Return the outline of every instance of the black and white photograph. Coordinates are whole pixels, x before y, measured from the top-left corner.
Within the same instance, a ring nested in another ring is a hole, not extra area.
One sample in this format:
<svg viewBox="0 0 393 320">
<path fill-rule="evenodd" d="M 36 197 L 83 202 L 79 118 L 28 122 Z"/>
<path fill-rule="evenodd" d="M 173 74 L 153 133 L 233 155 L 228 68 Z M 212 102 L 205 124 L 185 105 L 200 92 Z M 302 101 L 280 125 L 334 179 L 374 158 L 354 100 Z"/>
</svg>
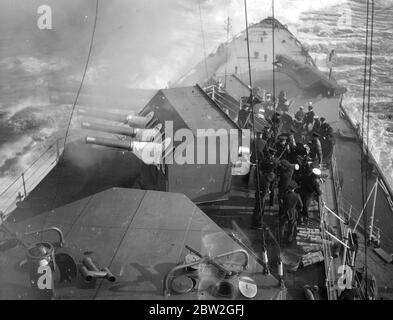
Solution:
<svg viewBox="0 0 393 320">
<path fill-rule="evenodd" d="M 393 300 L 393 0 L 0 0 L 0 300 L 140 300 L 140 318 L 246 318 L 263 306 L 258 300 Z"/>
</svg>

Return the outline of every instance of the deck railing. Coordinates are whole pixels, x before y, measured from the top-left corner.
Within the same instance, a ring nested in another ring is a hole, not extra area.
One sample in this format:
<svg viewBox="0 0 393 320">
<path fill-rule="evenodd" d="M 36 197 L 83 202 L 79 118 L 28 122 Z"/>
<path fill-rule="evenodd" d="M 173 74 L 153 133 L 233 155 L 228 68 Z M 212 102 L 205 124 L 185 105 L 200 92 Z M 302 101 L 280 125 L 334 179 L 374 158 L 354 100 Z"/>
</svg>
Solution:
<svg viewBox="0 0 393 320">
<path fill-rule="evenodd" d="M 332 176 L 336 208 L 328 208 L 325 204 L 320 201 L 319 203 L 321 220 L 321 229 L 325 259 L 324 261 L 325 265 L 326 287 L 329 300 L 336 300 L 340 293 L 340 288 L 337 287 L 337 283 L 339 276 L 338 271 L 338 267 L 342 262 L 334 260 L 331 246 L 332 240 L 336 241 L 340 241 L 347 246 L 347 241 L 346 236 L 348 232 L 348 225 L 346 222 L 349 216 L 343 208 L 343 203 L 342 190 L 338 172 L 336 159 L 333 152 L 331 159 L 331 166 L 330 168 Z M 343 260 L 345 262 L 350 251 L 344 249 Z M 331 228 L 332 224 L 337 227 L 340 227 L 335 229 L 339 234 L 334 235 Z M 352 208 L 348 211 L 351 212 Z"/>
<path fill-rule="evenodd" d="M 29 194 L 57 164 L 63 151 L 65 138 L 63 137 L 58 139 L 52 144 L 12 182 L 3 190 L 1 191 L 0 198 L 0 213 L 6 217 L 16 208 L 18 203 L 25 199 Z M 76 137 L 67 137 L 67 141 L 74 138 Z"/>
</svg>

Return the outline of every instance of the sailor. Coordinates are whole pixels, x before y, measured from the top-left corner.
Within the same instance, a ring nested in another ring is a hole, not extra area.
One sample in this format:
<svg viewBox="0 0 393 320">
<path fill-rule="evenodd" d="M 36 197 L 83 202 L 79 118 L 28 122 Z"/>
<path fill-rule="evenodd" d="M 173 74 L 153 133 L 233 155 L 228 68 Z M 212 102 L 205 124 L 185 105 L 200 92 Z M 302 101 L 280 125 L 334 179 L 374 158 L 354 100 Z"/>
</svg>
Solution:
<svg viewBox="0 0 393 320">
<path fill-rule="evenodd" d="M 286 101 L 287 103 L 287 95 L 286 91 L 282 90 L 281 90 L 278 96 L 278 105 L 279 107 L 285 104 Z"/>
<path fill-rule="evenodd" d="M 271 102 L 267 102 L 264 104 L 264 108 L 265 112 L 264 111 L 265 119 L 269 122 L 270 122 L 275 112 L 274 111 L 274 107 Z"/>
<path fill-rule="evenodd" d="M 308 108 L 308 112 L 305 115 L 303 119 L 303 124 L 304 128 L 308 131 L 311 131 L 312 127 L 311 125 L 313 124 L 315 114 L 313 110 L 313 107 L 312 102 L 309 102 Z"/>
<path fill-rule="evenodd" d="M 319 135 L 320 136 L 318 133 L 314 132 L 312 135 L 312 139 L 310 143 L 309 142 L 310 152 L 310 157 L 313 162 L 317 162 L 319 166 L 321 166 L 323 161 L 323 156 L 321 143 L 319 139 Z"/>
<path fill-rule="evenodd" d="M 247 104 L 243 103 L 239 112 L 238 113 L 238 121 L 237 121 L 240 128 L 246 128 L 248 127 L 250 111 L 249 112 Z"/>
<path fill-rule="evenodd" d="M 325 118 L 323 117 L 321 117 L 320 120 L 320 133 L 323 137 L 332 136 L 333 134 L 333 130 L 331 126 L 327 123 Z"/>
<path fill-rule="evenodd" d="M 294 131 L 293 135 L 294 135 L 296 143 L 297 142 L 301 142 L 302 132 L 303 134 L 303 129 L 302 122 L 298 121 L 299 120 L 294 119 L 292 125 L 292 130 Z"/>
<path fill-rule="evenodd" d="M 322 150 L 325 162 L 330 162 L 331 156 L 333 152 L 334 143 L 335 143 L 333 134 L 333 130 L 331 126 L 327 123 L 326 124 L 326 119 L 322 117 L 321 120 L 320 135 L 321 133 L 321 142 Z"/>
<path fill-rule="evenodd" d="M 266 153 L 267 153 L 267 149 L 266 151 L 267 145 L 267 141 L 263 139 L 263 134 L 260 130 L 258 133 L 257 131 L 257 135 L 255 143 L 256 144 L 256 151 L 253 149 L 255 149 L 255 145 L 253 143 L 252 146 L 252 152 L 250 161 L 253 163 L 257 162 L 256 161 L 256 155 L 259 162 L 260 163 L 262 163 Z"/>
<path fill-rule="evenodd" d="M 276 177 L 275 172 L 276 172 L 278 160 L 276 159 L 277 150 L 273 148 L 269 148 L 268 153 L 261 165 L 261 170 L 263 173 L 262 185 L 262 189 L 266 189 L 265 194 L 269 191 L 269 206 L 273 206 L 274 196 L 274 184 Z"/>
<path fill-rule="evenodd" d="M 289 150 L 286 157 L 289 162 L 294 164 L 298 162 L 297 159 L 297 148 L 298 148 L 296 140 L 294 135 L 296 134 L 296 131 L 292 129 L 291 129 L 287 139 L 288 147 L 289 145 Z"/>
<path fill-rule="evenodd" d="M 286 134 L 280 134 L 277 138 L 278 140 L 275 145 L 275 149 L 277 150 L 277 155 L 279 159 L 285 159 L 287 155 L 287 154 L 290 150 L 290 148 L 287 142 L 287 138 L 288 138 Z"/>
<path fill-rule="evenodd" d="M 314 116 L 314 121 L 313 125 L 312 132 L 320 133 L 320 128 L 321 124 L 319 118 L 319 116 L 317 115 Z"/>
<path fill-rule="evenodd" d="M 302 106 L 300 106 L 298 110 L 295 114 L 295 119 L 300 122 L 303 122 L 303 120 L 305 116 L 304 107 Z"/>
<path fill-rule="evenodd" d="M 281 114 L 282 128 L 282 132 L 289 132 L 292 126 L 293 122 L 293 120 L 291 116 L 287 111 L 283 111 L 282 116 Z"/>
<path fill-rule="evenodd" d="M 300 196 L 295 191 L 298 187 L 295 181 L 290 181 L 287 189 L 282 199 L 279 211 L 279 226 L 280 238 L 289 243 L 292 243 L 295 238 L 296 231 L 297 221 L 299 214 L 303 209 L 303 203 Z M 285 230 L 287 230 L 286 238 L 285 235 Z"/>
<path fill-rule="evenodd" d="M 275 113 L 274 113 L 270 121 L 271 127 L 272 127 L 273 133 L 274 138 L 275 138 L 281 133 L 282 127 L 281 114 L 277 112 Z"/>
<path fill-rule="evenodd" d="M 269 128 L 265 128 L 263 134 L 263 139 L 267 142 L 267 146 L 272 147 L 273 147 L 275 142 L 274 141 L 273 131 Z"/>
<path fill-rule="evenodd" d="M 275 173 L 277 165 L 277 162 L 275 158 L 275 155 L 277 151 L 273 148 L 269 148 L 266 156 L 260 166 L 259 175 L 260 173 L 260 194 L 258 194 L 258 190 L 256 188 L 255 195 L 255 205 L 253 214 L 252 219 L 252 226 L 257 228 L 261 228 L 262 217 L 264 214 L 265 207 L 265 203 L 264 199 L 268 192 L 270 193 L 270 200 L 269 205 L 273 207 L 274 193 L 273 184 L 275 180 Z M 260 196 L 261 206 L 260 208 L 259 204 L 258 196 Z M 255 180 L 257 176 L 255 175 Z M 255 181 L 255 186 L 257 182 Z"/>
<path fill-rule="evenodd" d="M 320 181 L 321 171 L 315 167 L 314 169 L 310 170 L 304 175 L 302 177 L 300 183 L 300 187 L 299 192 L 303 203 L 303 207 L 302 214 L 300 218 L 300 223 L 307 223 L 309 218 L 309 214 L 308 210 L 312 200 L 316 196 L 318 197 L 322 195 L 322 193 L 319 182 Z"/>
<path fill-rule="evenodd" d="M 284 159 L 278 163 L 277 169 L 277 173 L 279 178 L 278 185 L 278 193 L 279 199 L 282 199 L 284 195 L 288 188 L 290 182 L 291 182 L 294 172 L 295 171 L 299 170 L 299 165 L 297 164 L 293 164 L 288 161 Z"/>
</svg>

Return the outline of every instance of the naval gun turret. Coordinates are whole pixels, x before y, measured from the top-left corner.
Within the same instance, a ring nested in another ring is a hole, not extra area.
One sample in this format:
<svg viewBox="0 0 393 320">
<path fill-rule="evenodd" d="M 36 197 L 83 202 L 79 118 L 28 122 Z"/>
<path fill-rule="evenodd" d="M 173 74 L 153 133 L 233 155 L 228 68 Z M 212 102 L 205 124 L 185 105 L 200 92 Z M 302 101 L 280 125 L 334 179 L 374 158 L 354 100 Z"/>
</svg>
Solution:
<svg viewBox="0 0 393 320">
<path fill-rule="evenodd" d="M 232 167 L 237 160 L 239 145 L 239 134 L 238 127 L 210 98 L 199 86 L 176 88 L 159 90 L 138 114 L 128 115 L 113 111 L 109 112 L 90 108 L 80 108 L 78 113 L 83 117 L 100 119 L 96 122 L 89 119 L 82 119 L 82 128 L 99 132 L 97 135 L 88 134 L 84 142 L 89 145 L 95 145 L 104 147 L 90 151 L 98 158 L 102 156 L 108 159 L 111 149 L 117 149 L 121 151 L 121 156 L 116 165 L 111 165 L 110 170 L 114 172 L 121 163 L 128 162 L 124 165 L 132 171 L 127 178 L 133 185 L 143 189 L 151 189 L 172 192 L 181 192 L 197 203 L 208 202 L 226 198 L 231 187 L 232 173 Z M 123 171 L 122 176 L 127 176 Z"/>
</svg>

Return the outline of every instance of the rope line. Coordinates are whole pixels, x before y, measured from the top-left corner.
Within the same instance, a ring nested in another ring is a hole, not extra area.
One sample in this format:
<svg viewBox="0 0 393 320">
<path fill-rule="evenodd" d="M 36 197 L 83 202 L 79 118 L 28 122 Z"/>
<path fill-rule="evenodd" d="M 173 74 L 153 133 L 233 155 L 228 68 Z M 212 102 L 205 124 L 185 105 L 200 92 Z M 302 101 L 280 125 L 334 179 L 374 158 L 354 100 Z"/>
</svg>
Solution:
<svg viewBox="0 0 393 320">
<path fill-rule="evenodd" d="M 258 153 L 256 152 L 257 148 L 255 129 L 255 118 L 253 104 L 252 80 L 251 69 L 250 51 L 249 38 L 249 33 L 247 9 L 247 0 L 244 0 L 245 14 L 246 31 L 247 47 L 247 52 L 248 68 L 249 74 L 250 96 L 251 115 L 252 119 L 252 127 L 254 143 L 256 170 L 257 193 L 258 195 L 256 199 L 260 213 L 262 209 L 262 203 L 263 199 L 261 199 L 260 189 L 260 185 L 259 166 Z M 262 237 L 262 244 L 265 252 L 266 250 L 266 245 L 264 232 L 263 227 L 263 216 L 261 213 L 262 231 L 261 235 Z"/>
</svg>

